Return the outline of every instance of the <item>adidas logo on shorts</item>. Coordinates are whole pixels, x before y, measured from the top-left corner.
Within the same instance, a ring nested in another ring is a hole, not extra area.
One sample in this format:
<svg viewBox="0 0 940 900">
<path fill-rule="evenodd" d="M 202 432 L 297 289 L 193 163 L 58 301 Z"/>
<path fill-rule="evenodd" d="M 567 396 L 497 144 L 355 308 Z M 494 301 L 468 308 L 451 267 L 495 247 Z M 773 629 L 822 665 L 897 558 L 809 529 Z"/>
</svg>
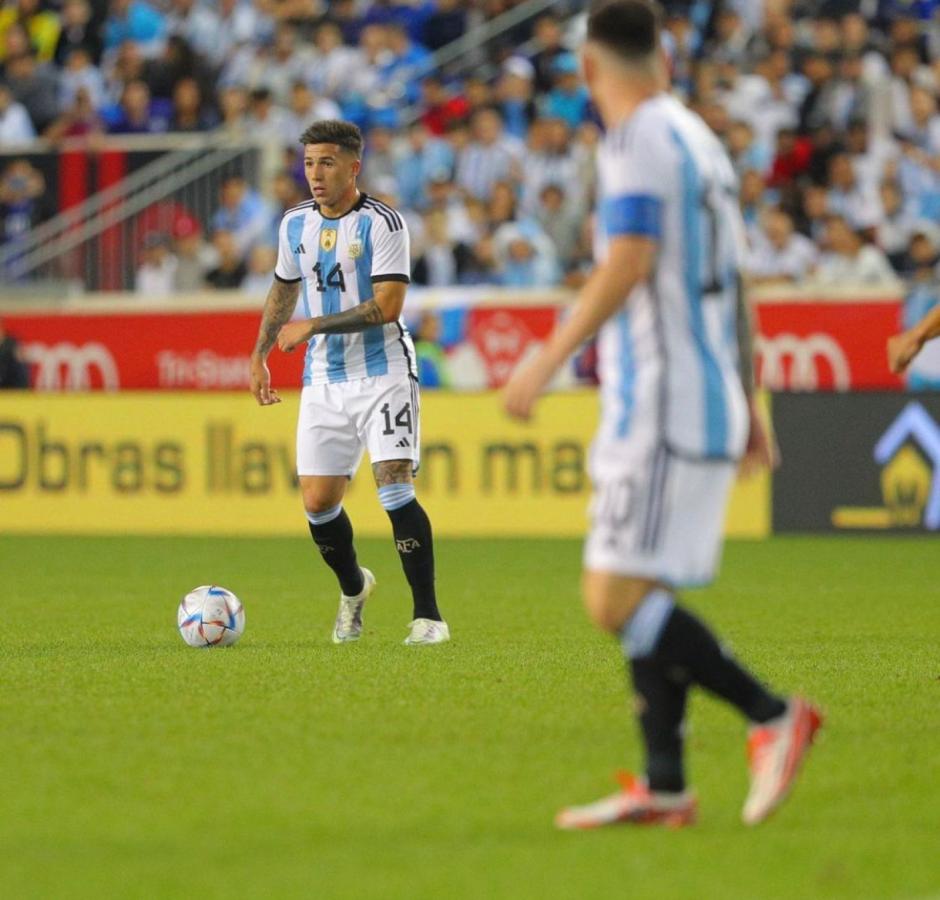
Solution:
<svg viewBox="0 0 940 900">
<path fill-rule="evenodd" d="M 403 437 L 400 441 L 399 440 L 395 446 L 399 448 L 404 448 L 411 447 L 407 437 Z"/>
</svg>

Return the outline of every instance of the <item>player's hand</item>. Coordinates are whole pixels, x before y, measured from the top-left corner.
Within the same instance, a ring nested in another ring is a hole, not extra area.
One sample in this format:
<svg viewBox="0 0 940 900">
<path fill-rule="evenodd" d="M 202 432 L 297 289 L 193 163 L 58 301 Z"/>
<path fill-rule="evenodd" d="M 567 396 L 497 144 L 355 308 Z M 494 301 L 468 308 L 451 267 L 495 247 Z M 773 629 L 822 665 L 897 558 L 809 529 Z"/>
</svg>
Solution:
<svg viewBox="0 0 940 900">
<path fill-rule="evenodd" d="M 904 372 L 910 363 L 922 348 L 924 341 L 916 331 L 912 329 L 890 337 L 887 342 L 887 355 L 889 369 L 896 374 L 900 374 Z"/>
<path fill-rule="evenodd" d="M 284 352 L 291 352 L 296 346 L 309 340 L 312 335 L 312 330 L 308 321 L 302 321 L 289 322 L 282 327 L 278 335 L 278 346 Z"/>
<path fill-rule="evenodd" d="M 762 412 L 753 398 L 750 402 L 750 422 L 749 433 L 745 452 L 740 468 L 742 476 L 750 477 L 758 472 L 762 467 L 772 471 L 779 466 L 781 459 L 780 450 L 775 437 L 768 425 Z"/>
<path fill-rule="evenodd" d="M 525 421 L 530 419 L 539 396 L 542 392 L 550 379 L 552 374 L 538 357 L 517 368 L 505 386 L 503 393 L 503 407 L 510 417 Z"/>
<path fill-rule="evenodd" d="M 252 356 L 250 366 L 250 389 L 259 405 L 270 405 L 282 402 L 277 392 L 270 387 L 270 372 L 265 361 L 259 357 Z"/>
</svg>

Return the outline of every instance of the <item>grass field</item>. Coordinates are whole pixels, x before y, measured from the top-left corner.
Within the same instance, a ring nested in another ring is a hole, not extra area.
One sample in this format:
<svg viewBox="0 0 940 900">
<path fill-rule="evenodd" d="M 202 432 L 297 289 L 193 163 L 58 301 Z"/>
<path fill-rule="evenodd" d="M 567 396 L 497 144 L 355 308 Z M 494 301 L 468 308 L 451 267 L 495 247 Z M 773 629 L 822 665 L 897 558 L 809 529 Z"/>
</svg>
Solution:
<svg viewBox="0 0 940 900">
<path fill-rule="evenodd" d="M 727 708 L 699 694 L 690 708 L 690 772 L 701 802 L 700 826 L 677 833 L 623 828 L 584 834 L 557 833 L 550 823 L 558 805 L 594 799 L 611 787 L 611 772 L 640 763 L 618 650 L 586 624 L 577 600 L 579 544 L 565 541 L 439 542 L 439 588 L 454 639 L 450 645 L 421 649 L 401 647 L 410 608 L 391 542 L 362 541 L 359 555 L 380 578 L 361 644 L 336 648 L 328 642 L 337 591 L 305 540 L 11 538 L 1 537 L 0 730 L 0 895 L 7 897 L 334 897 L 665 898 L 940 897 L 940 590 L 937 543 L 928 539 L 786 539 L 729 545 L 718 586 L 688 596 L 746 661 L 776 685 L 807 692 L 828 711 L 828 723 L 790 802 L 762 828 L 746 830 L 737 818 L 746 788 L 743 724 Z M 185 588 L 216 580 L 238 593 L 248 611 L 246 636 L 232 649 L 197 651 L 184 646 L 175 630 L 176 605 Z"/>
</svg>

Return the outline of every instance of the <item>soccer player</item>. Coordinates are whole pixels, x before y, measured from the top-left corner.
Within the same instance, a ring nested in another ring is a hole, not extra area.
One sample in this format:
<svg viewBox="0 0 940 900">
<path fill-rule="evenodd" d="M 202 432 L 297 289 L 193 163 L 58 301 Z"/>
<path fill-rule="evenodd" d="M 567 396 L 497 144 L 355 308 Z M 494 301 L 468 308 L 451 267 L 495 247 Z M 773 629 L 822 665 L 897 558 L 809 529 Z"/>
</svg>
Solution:
<svg viewBox="0 0 940 900">
<path fill-rule="evenodd" d="M 891 371 L 897 374 L 903 373 L 914 359 L 920 352 L 926 342 L 940 336 L 940 305 L 931 310 L 913 327 L 889 338 L 887 344 L 888 365 Z"/>
<path fill-rule="evenodd" d="M 275 342 L 287 353 L 307 341 L 297 434 L 297 469 L 310 532 L 322 556 L 339 580 L 341 598 L 332 636 L 335 643 L 355 642 L 361 636 L 363 606 L 375 587 L 375 576 L 357 562 L 351 523 L 341 504 L 349 480 L 358 468 L 364 449 L 368 450 L 381 503 L 390 517 L 396 545 L 413 597 L 413 619 L 405 644 L 424 645 L 449 641 L 449 630 L 438 610 L 435 593 L 432 531 L 428 517 L 416 498 L 413 477 L 419 465 L 419 401 L 413 342 L 400 319 L 410 270 L 408 230 L 398 212 L 357 189 L 363 142 L 358 127 L 346 121 L 317 120 L 302 135 L 305 174 L 314 199 L 287 210 L 280 224 L 278 258 L 251 361 L 251 390 L 261 406 L 281 402 L 271 385 L 266 359 Z M 306 318 L 288 323 L 301 290 Z"/>
<path fill-rule="evenodd" d="M 586 828 L 621 822 L 685 825 L 696 819 L 696 799 L 686 785 L 683 766 L 683 723 L 689 689 L 699 685 L 736 707 L 749 722 L 750 789 L 742 819 L 752 825 L 765 819 L 785 797 L 822 718 L 818 711 L 799 696 L 786 699 L 771 692 L 730 655 L 706 625 L 681 605 L 677 588 L 710 582 L 717 567 L 726 502 L 743 453 L 770 462 L 773 448 L 752 397 L 750 330 L 737 276 L 744 256 L 736 185 L 729 157 L 704 122 L 666 92 L 666 64 L 660 48 L 660 9 L 646 0 L 607 0 L 591 7 L 583 56 L 584 76 L 607 129 L 598 156 L 600 187 L 595 268 L 570 315 L 531 362 L 513 373 L 503 399 L 508 413 L 523 420 L 530 418 L 538 396 L 568 357 L 587 338 L 599 331 L 602 415 L 590 458 L 594 490 L 591 525 L 584 552 L 583 596 L 589 615 L 597 625 L 617 636 L 631 673 L 646 754 L 646 778 L 623 775 L 621 791 L 594 803 L 561 811 L 555 822 L 561 828 Z"/>
</svg>

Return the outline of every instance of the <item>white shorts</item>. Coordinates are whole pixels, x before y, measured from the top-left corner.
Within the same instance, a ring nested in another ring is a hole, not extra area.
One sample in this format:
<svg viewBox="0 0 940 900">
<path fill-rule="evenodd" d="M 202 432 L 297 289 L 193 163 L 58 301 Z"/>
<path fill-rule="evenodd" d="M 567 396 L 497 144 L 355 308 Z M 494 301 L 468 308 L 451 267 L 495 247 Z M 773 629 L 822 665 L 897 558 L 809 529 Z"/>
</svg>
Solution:
<svg viewBox="0 0 940 900">
<path fill-rule="evenodd" d="M 411 460 L 413 472 L 417 472 L 420 456 L 419 398 L 416 380 L 407 375 L 396 374 L 368 377 L 351 381 L 306 386 L 302 389 L 297 430 L 297 475 L 341 475 L 351 477 L 358 469 L 363 453 L 367 449 L 372 463 L 388 460 Z"/>
<path fill-rule="evenodd" d="M 588 570 L 654 579 L 676 587 L 689 587 L 706 584 L 715 576 L 720 560 L 725 512 L 737 467 L 734 462 L 697 460 L 678 457 L 661 445 L 644 454 L 635 465 L 626 466 L 615 476 L 608 472 L 596 478 L 590 512 L 591 524 L 584 551 L 584 566 Z"/>
</svg>

